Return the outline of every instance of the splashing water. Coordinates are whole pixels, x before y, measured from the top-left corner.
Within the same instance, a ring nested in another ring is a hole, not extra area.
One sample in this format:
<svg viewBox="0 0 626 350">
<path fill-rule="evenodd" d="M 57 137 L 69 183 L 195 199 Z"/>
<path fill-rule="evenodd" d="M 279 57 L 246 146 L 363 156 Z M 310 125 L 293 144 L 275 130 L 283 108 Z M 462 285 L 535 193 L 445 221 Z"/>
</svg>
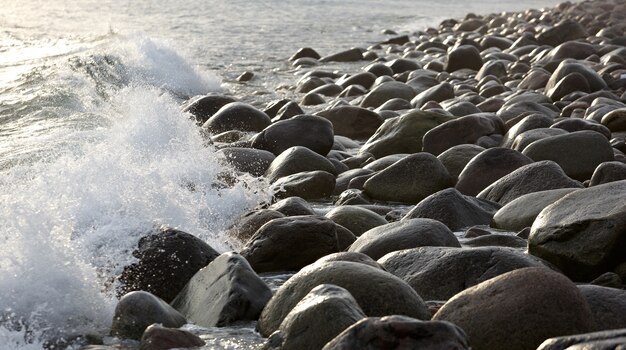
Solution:
<svg viewBox="0 0 626 350">
<path fill-rule="evenodd" d="M 140 237 L 151 231 L 155 225 L 169 225 L 196 235 L 218 250 L 229 249 L 219 233 L 236 216 L 268 197 L 262 184 L 244 179 L 229 187 L 216 186 L 220 173 L 227 170 L 216 157 L 214 149 L 207 147 L 194 122 L 180 111 L 178 97 L 219 89 L 218 83 L 203 76 L 173 51 L 151 40 L 132 38 L 105 55 L 95 54 L 77 58 L 58 71 L 54 84 L 57 94 L 68 96 L 56 117 L 40 121 L 47 123 L 46 138 L 28 138 L 39 157 L 34 161 L 17 163 L 0 173 L 0 318 L 0 344 L 16 344 L 19 349 L 40 348 L 42 339 L 105 330 L 110 326 L 114 304 L 112 278 L 132 261 L 131 253 Z M 78 127 L 67 119 L 91 120 L 91 128 Z M 35 116 L 23 115 L 21 122 Z"/>
</svg>

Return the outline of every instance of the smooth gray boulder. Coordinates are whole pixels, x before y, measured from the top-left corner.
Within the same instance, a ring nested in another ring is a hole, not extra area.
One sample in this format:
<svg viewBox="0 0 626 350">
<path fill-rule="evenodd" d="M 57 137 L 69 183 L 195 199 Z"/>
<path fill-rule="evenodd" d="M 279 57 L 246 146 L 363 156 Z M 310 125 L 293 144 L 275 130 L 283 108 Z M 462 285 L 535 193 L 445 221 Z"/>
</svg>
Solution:
<svg viewBox="0 0 626 350">
<path fill-rule="evenodd" d="M 373 199 L 409 203 L 417 203 L 432 194 L 446 188 L 452 187 L 453 184 L 452 179 L 447 170 L 437 158 L 429 153 L 422 152 L 405 157 L 383 170 L 375 174 L 364 183 L 364 192 Z"/>
<path fill-rule="evenodd" d="M 275 158 L 270 164 L 265 173 L 265 177 L 272 183 L 283 177 L 301 172 L 312 171 L 324 171 L 332 174 L 336 174 L 335 168 L 331 161 L 325 157 L 320 155 L 305 147 L 300 146 L 296 146 L 287 149 Z"/>
<path fill-rule="evenodd" d="M 280 178 L 272 184 L 271 188 L 274 192 L 275 198 L 286 198 L 294 196 L 300 197 L 307 200 L 312 200 L 326 198 L 332 195 L 335 185 L 335 176 L 329 172 L 323 171 L 310 171 L 306 172 L 301 172 Z"/>
<path fill-rule="evenodd" d="M 351 205 L 339 206 L 328 212 L 325 216 L 340 225 L 350 230 L 357 237 L 361 235 L 365 232 L 376 227 L 387 224 L 387 220 L 380 215 L 368 209 L 359 206 Z"/>
<path fill-rule="evenodd" d="M 500 275 L 520 268 L 545 266 L 541 260 L 513 249 L 500 247 L 457 248 L 435 247 L 423 247 L 394 252 L 386 255 L 377 261 L 387 270 L 402 279 L 427 300 L 447 300 L 465 289 L 483 282 Z"/>
<path fill-rule="evenodd" d="M 616 288 L 612 288 L 593 285 L 579 285 L 579 289 L 581 293 L 586 299 L 589 304 L 593 316 L 594 324 L 593 331 L 599 331 L 626 328 L 626 290 Z"/>
<path fill-rule="evenodd" d="M 402 220 L 417 218 L 428 218 L 438 220 L 447 226 L 450 230 L 455 231 L 471 226 L 478 225 L 488 225 L 491 221 L 494 215 L 501 207 L 499 204 L 485 200 L 463 195 L 457 190 L 453 188 L 449 188 L 435 193 L 422 200 L 405 215 Z"/>
<path fill-rule="evenodd" d="M 263 112 L 248 104 L 240 102 L 234 102 L 226 104 L 222 107 L 205 122 L 201 127 L 212 133 L 216 134 L 232 130 L 249 131 L 261 131 L 272 123 L 268 115 Z"/>
<path fill-rule="evenodd" d="M 423 151 L 437 156 L 454 146 L 461 144 L 474 144 L 480 137 L 496 134 L 504 134 L 505 127 L 502 121 L 498 117 L 478 114 L 479 115 L 468 115 L 448 121 L 435 127 L 424 134 L 423 139 Z"/>
<path fill-rule="evenodd" d="M 111 327 L 111 335 L 121 338 L 135 339 L 139 340 L 146 329 L 151 325 L 155 323 L 159 323 L 166 327 L 179 328 L 188 322 L 183 315 L 164 301 L 151 293 L 143 291 L 135 291 L 124 295 L 120 300 L 116 306 Z"/>
<path fill-rule="evenodd" d="M 256 272 L 289 271 L 296 271 L 324 256 L 339 251 L 336 224 L 331 220 L 321 216 L 292 216 L 288 217 L 275 219 L 262 226 L 246 244 L 241 251 L 241 255 L 246 258 Z"/>
<path fill-rule="evenodd" d="M 376 227 L 364 233 L 352 244 L 348 250 L 350 252 L 357 252 L 365 254 L 376 260 L 389 253 L 395 251 L 425 246 L 461 247 L 453 232 L 439 221 L 431 219 L 418 218 L 399 221 Z"/>
<path fill-rule="evenodd" d="M 415 96 L 415 92 L 410 86 L 398 81 L 389 81 L 375 87 L 364 97 L 360 104 L 360 107 L 366 108 L 370 107 L 377 108 L 393 98 L 400 98 L 409 101 Z"/>
<path fill-rule="evenodd" d="M 284 284 L 280 287 L 264 309 L 257 324 L 257 328 L 261 335 L 266 337 L 278 329 L 283 320 L 302 298 L 318 285 L 323 284 L 334 284 L 347 290 L 354 298 L 367 316 L 381 316 L 393 314 L 399 314 L 421 319 L 430 319 L 430 314 L 422 299 L 413 289 L 400 279 L 387 272 L 375 267 L 360 263 L 343 261 L 331 261 L 333 262 L 316 263 L 308 266 L 293 276 Z"/>
<path fill-rule="evenodd" d="M 323 348 L 325 344 L 346 329 L 366 316 L 354 298 L 346 289 L 330 284 L 323 284 L 314 288 L 290 311 L 281 324 L 278 331 L 273 333 L 268 340 L 269 346 L 264 349 L 297 350 L 305 349 L 318 350 Z"/>
<path fill-rule="evenodd" d="M 323 347 L 323 350 L 344 350 L 361 349 L 366 350 L 389 349 L 411 349 L 434 350 L 443 349 L 470 350 L 469 342 L 463 330 L 451 323 L 438 321 L 421 321 L 405 316 L 393 315 L 382 317 L 371 317 L 362 320 L 347 329 Z"/>
<path fill-rule="evenodd" d="M 260 314 L 262 309 L 272 296 L 271 290 L 252 269 L 250 265 L 240 254 L 232 252 L 222 254 L 206 267 L 198 271 L 176 298 L 170 304 L 195 324 L 205 327 L 222 327 L 244 320 L 256 320 Z"/>
<path fill-rule="evenodd" d="M 284 217 L 285 215 L 277 211 L 269 209 L 259 209 L 246 213 L 235 222 L 235 224 L 228 229 L 227 233 L 233 237 L 244 243 L 248 241 L 261 226 L 274 219 Z"/>
<path fill-rule="evenodd" d="M 287 149 L 294 146 L 303 146 L 325 157 L 332 148 L 334 141 L 334 135 L 332 123 L 326 119 L 318 116 L 308 115 L 299 115 L 286 120 L 279 121 L 268 126 L 251 139 L 251 147 L 266 150 L 271 152 L 277 156 Z"/>
<path fill-rule="evenodd" d="M 467 289 L 451 298 L 434 316 L 433 320 L 452 322 L 463 329 L 471 340 L 472 349 L 479 350 L 518 350 L 535 349 L 545 340 L 552 337 L 580 333 L 589 332 L 593 326 L 591 311 L 586 301 L 572 282 L 561 274 L 546 268 L 525 268 L 512 271 L 486 281 Z"/>
<path fill-rule="evenodd" d="M 449 173 L 453 178 L 455 185 L 458 180 L 458 176 L 469 162 L 478 154 L 485 150 L 483 147 L 471 144 L 463 144 L 461 145 L 453 146 L 441 154 L 437 157 L 447 169 Z"/>
<path fill-rule="evenodd" d="M 202 125 L 214 114 L 225 105 L 236 101 L 235 99 L 229 96 L 216 94 L 203 96 L 188 103 L 183 107 L 183 112 L 187 112 L 192 114 L 198 125 Z"/>
<path fill-rule="evenodd" d="M 314 215 L 316 214 L 312 207 L 308 202 L 303 199 L 299 197 L 290 197 L 288 198 L 282 199 L 275 203 L 271 205 L 268 209 L 274 210 L 279 212 L 287 216 Z"/>
<path fill-rule="evenodd" d="M 345 136 L 355 140 L 367 139 L 373 135 L 383 122 L 383 118 L 377 113 L 368 109 L 355 106 L 339 106 L 326 111 L 318 112 L 319 115 L 327 119 L 332 123 L 335 135 Z"/>
<path fill-rule="evenodd" d="M 626 244 L 626 180 L 622 180 L 592 187 L 573 192 L 543 210 L 532 224 L 529 240 L 529 253 L 542 258 L 556 265 L 569 277 L 576 281 L 589 281 L 607 271 L 611 271 L 620 264 L 626 262 L 626 255 L 624 251 Z"/>
<path fill-rule="evenodd" d="M 594 171 L 591 177 L 589 184 L 590 187 L 606 183 L 623 180 L 626 180 L 626 164 L 618 161 L 602 162 Z"/>
</svg>

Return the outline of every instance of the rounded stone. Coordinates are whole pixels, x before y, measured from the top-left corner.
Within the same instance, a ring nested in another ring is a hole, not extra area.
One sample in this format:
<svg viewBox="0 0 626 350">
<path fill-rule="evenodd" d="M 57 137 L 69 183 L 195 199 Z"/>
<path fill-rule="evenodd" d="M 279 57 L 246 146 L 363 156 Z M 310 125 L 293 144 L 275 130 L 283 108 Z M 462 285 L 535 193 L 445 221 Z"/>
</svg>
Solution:
<svg viewBox="0 0 626 350">
<path fill-rule="evenodd" d="M 321 117 L 309 115 L 299 115 L 286 120 L 276 122 L 264 129 L 251 140 L 252 147 L 269 151 L 276 155 L 278 155 L 287 149 L 294 146 L 303 146 L 325 157 L 332 148 L 334 141 L 334 135 L 332 123 L 326 119 Z"/>
<path fill-rule="evenodd" d="M 371 107 L 376 108 L 393 98 L 401 98 L 407 100 L 411 100 L 415 95 L 414 90 L 409 86 L 401 82 L 395 81 L 389 81 L 375 87 L 365 96 L 360 104 L 361 107 L 366 108 Z"/>
<path fill-rule="evenodd" d="M 377 113 L 368 109 L 354 106 L 341 106 L 326 111 L 320 112 L 319 115 L 329 120 L 333 126 L 335 135 L 339 135 L 358 140 L 367 139 L 373 135 L 383 122 L 383 118 Z"/>
<path fill-rule="evenodd" d="M 358 206 L 348 205 L 350 206 L 340 206 L 335 208 L 328 212 L 325 216 L 340 225 L 350 230 L 357 237 L 361 235 L 365 232 L 371 229 L 389 223 L 383 217 L 372 211 Z"/>
<path fill-rule="evenodd" d="M 261 131 L 272 123 L 268 115 L 252 106 L 241 102 L 233 102 L 223 106 L 204 123 L 202 127 L 207 130 L 216 134 L 232 130 L 249 131 Z"/>
</svg>

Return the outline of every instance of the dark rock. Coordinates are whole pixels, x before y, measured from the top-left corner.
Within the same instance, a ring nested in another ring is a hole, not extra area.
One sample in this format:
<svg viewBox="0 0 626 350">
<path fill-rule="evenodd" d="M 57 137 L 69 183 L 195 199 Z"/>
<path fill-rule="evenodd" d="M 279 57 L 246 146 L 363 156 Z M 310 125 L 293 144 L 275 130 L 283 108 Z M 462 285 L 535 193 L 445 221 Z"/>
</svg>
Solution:
<svg viewBox="0 0 626 350">
<path fill-rule="evenodd" d="M 413 111 L 396 118 L 386 120 L 376 132 L 363 146 L 360 152 L 366 152 L 370 153 L 377 158 L 381 158 L 387 155 L 401 153 L 414 153 L 422 151 L 422 138 L 427 131 L 453 118 L 451 118 L 437 113 L 421 111 Z"/>
<path fill-rule="evenodd" d="M 411 100 L 415 95 L 414 90 L 409 86 L 401 82 L 395 81 L 389 81 L 375 87 L 364 97 L 360 104 L 361 107 L 366 108 L 371 107 L 376 108 L 393 98 L 401 98 L 407 100 Z"/>
<path fill-rule="evenodd" d="M 365 182 L 364 189 L 366 194 L 372 198 L 385 201 L 395 201 L 409 203 L 417 203 L 432 194 L 441 190 L 452 186 L 452 179 L 447 170 L 439 160 L 431 154 L 423 152 L 407 156 L 385 169 L 377 173 Z"/>
<path fill-rule="evenodd" d="M 566 20 L 555 25 L 551 28 L 537 35 L 536 39 L 540 45 L 549 45 L 554 47 L 568 41 L 585 38 L 590 35 L 589 34 L 586 29 L 579 23 L 569 19 Z"/>
<path fill-rule="evenodd" d="M 400 279 L 380 269 L 365 264 L 343 261 L 334 261 L 313 264 L 303 269 L 288 280 L 278 290 L 264 309 L 257 325 L 259 332 L 264 336 L 268 336 L 277 329 L 287 315 L 303 297 L 319 284 L 333 284 L 346 289 L 355 299 L 367 316 L 381 316 L 393 314 L 401 314 L 420 319 L 429 319 L 430 315 L 423 301 L 415 291 Z"/>
<path fill-rule="evenodd" d="M 310 115 L 300 115 L 286 120 L 277 122 L 269 126 L 254 137 L 251 141 L 252 147 L 266 150 L 278 155 L 287 149 L 294 146 L 301 146 L 306 147 L 323 156 L 326 156 L 333 146 L 334 140 L 334 135 L 332 123 L 324 118 Z"/>
<path fill-rule="evenodd" d="M 288 59 L 290 61 L 294 61 L 300 58 L 310 58 L 319 59 L 322 57 L 315 50 L 309 47 L 303 47 L 305 48 L 301 48 Z"/>
<path fill-rule="evenodd" d="M 577 61 L 568 59 L 561 62 L 550 78 L 544 90 L 549 91 L 555 87 L 559 81 L 560 81 L 568 75 L 572 73 L 578 73 L 582 75 L 588 84 L 591 92 L 593 92 L 604 89 L 608 87 L 605 81 L 601 78 L 599 74 L 587 66 Z"/>
<path fill-rule="evenodd" d="M 382 63 L 374 63 L 364 67 L 364 71 L 367 72 L 371 73 L 379 77 L 382 76 L 392 76 L 393 72 L 391 68 Z"/>
<path fill-rule="evenodd" d="M 465 144 L 453 146 L 441 154 L 437 157 L 446 168 L 455 181 L 452 181 L 456 184 L 458 177 L 467 164 L 478 154 L 485 150 L 484 148 L 477 145 Z"/>
<path fill-rule="evenodd" d="M 483 61 L 477 48 L 471 45 L 461 45 L 454 49 L 449 52 L 447 59 L 447 63 L 444 70 L 450 73 L 465 68 L 477 71 L 480 70 L 483 64 Z"/>
<path fill-rule="evenodd" d="M 538 128 L 525 131 L 518 135 L 513 141 L 511 148 L 521 152 L 529 145 L 534 142 L 538 140 L 553 136 L 562 135 L 568 134 L 566 133 L 568 132 L 562 129 L 552 128 Z"/>
<path fill-rule="evenodd" d="M 296 102 L 290 101 L 283 106 L 277 111 L 276 116 L 272 118 L 272 122 L 276 122 L 282 120 L 286 120 L 298 115 L 304 114 L 304 112 Z"/>
<path fill-rule="evenodd" d="M 447 322 L 429 321 L 425 322 L 404 316 L 393 315 L 380 318 L 374 317 L 364 319 L 350 327 L 324 346 L 323 350 L 338 350 L 365 349 L 369 350 L 380 349 L 421 349 L 425 350 L 448 349 L 464 350 L 470 349 L 468 340 L 463 330 L 451 323 Z"/>
<path fill-rule="evenodd" d="M 626 329 L 626 291 L 622 289 L 604 287 L 593 285 L 580 285 L 579 289 L 581 293 L 586 299 L 590 307 L 595 325 L 592 331 L 599 331 L 617 329 Z"/>
<path fill-rule="evenodd" d="M 157 324 L 153 324 L 146 329 L 141 338 L 139 350 L 166 350 L 176 348 L 187 348 L 204 346 L 205 342 L 200 337 L 188 331 L 163 327 Z"/>
<path fill-rule="evenodd" d="M 280 338 L 280 346 L 265 348 L 268 349 L 294 350 L 309 349 L 314 350 L 323 348 L 325 344 L 347 328 L 361 319 L 366 317 L 354 298 L 348 291 L 343 288 L 330 284 L 323 284 L 314 288 L 290 311 L 281 324 L 278 331 L 270 336 L 269 343 L 276 342 L 275 338 Z"/>
<path fill-rule="evenodd" d="M 383 123 L 383 119 L 375 112 L 367 109 L 354 106 L 340 106 L 318 114 L 330 121 L 333 126 L 335 135 L 339 135 L 348 137 L 352 139 L 366 139 L 372 136 Z"/>
<path fill-rule="evenodd" d="M 214 114 L 220 109 L 224 106 L 230 103 L 237 102 L 234 98 L 228 96 L 222 95 L 207 95 L 193 101 L 185 107 L 183 108 L 183 112 L 188 112 L 192 114 L 199 126 L 203 124 Z"/>
<path fill-rule="evenodd" d="M 262 150 L 248 148 L 234 147 L 229 147 L 218 150 L 217 153 L 223 155 L 229 164 L 231 164 L 236 170 L 249 173 L 254 176 L 262 176 L 266 171 L 276 156 L 270 152 Z"/>
<path fill-rule="evenodd" d="M 373 174 L 373 171 L 368 169 L 357 168 L 355 169 L 349 170 L 342 173 L 337 177 L 336 182 L 335 188 L 332 194 L 339 195 L 344 191 L 348 189 L 349 184 L 351 180 L 359 176 L 368 175 Z"/>
<path fill-rule="evenodd" d="M 454 188 L 449 188 L 435 193 L 429 196 L 420 202 L 410 211 L 406 215 L 402 220 L 417 218 L 428 218 L 437 220 L 443 223 L 451 230 L 456 231 L 460 229 L 475 225 L 488 225 L 496 212 L 501 206 L 498 204 L 468 196 L 463 195 Z"/>
<path fill-rule="evenodd" d="M 324 217 L 314 216 L 293 216 L 275 219 L 262 226 L 246 244 L 241 253 L 258 273 L 277 271 L 296 271 L 324 256 L 338 251 L 338 245 L 335 222 Z"/>
<path fill-rule="evenodd" d="M 348 50 L 322 57 L 319 61 L 322 62 L 351 62 L 358 61 L 363 59 L 363 55 L 361 49 L 357 48 L 353 48 Z"/>
<path fill-rule="evenodd" d="M 372 211 L 358 206 L 350 205 L 346 206 L 340 206 L 335 208 L 328 212 L 325 216 L 340 225 L 350 230 L 357 237 L 361 235 L 365 232 L 376 227 L 387 224 L 387 222 L 383 217 Z"/>
<path fill-rule="evenodd" d="M 575 285 L 563 275 L 545 268 L 525 268 L 506 273 L 463 291 L 452 298 L 435 314 L 433 320 L 443 320 L 451 322 L 462 328 L 471 340 L 473 349 L 534 349 L 546 339 L 557 336 L 587 332 L 592 328 L 591 314 L 589 307 Z"/>
<path fill-rule="evenodd" d="M 529 241 L 529 253 L 542 258 L 552 263 L 558 267 L 569 277 L 577 281 L 588 281 L 607 271 L 611 271 L 621 263 L 626 262 L 626 257 L 623 253 L 626 248 L 626 204 L 624 200 L 626 193 L 626 181 L 622 180 L 592 187 L 573 192 L 543 210 L 532 225 Z"/>
<path fill-rule="evenodd" d="M 616 161 L 610 162 L 604 162 L 599 165 L 594 171 L 591 177 L 589 184 L 590 187 L 606 183 L 623 180 L 626 180 L 626 164 Z"/>
<path fill-rule="evenodd" d="M 499 118 L 482 115 L 468 115 L 448 121 L 428 131 L 423 138 L 423 151 L 431 153 L 437 156 L 443 152 L 456 145 L 463 144 L 474 144 L 480 137 L 493 134 L 504 134 L 505 126 Z"/>
<path fill-rule="evenodd" d="M 384 270 L 381 265 L 370 257 L 362 253 L 354 252 L 338 252 L 326 256 L 316 261 L 316 264 L 320 264 L 326 262 L 339 261 L 343 261 L 360 263 Z"/>
<path fill-rule="evenodd" d="M 483 190 L 498 180 L 525 165 L 531 164 L 533 161 L 519 152 L 511 149 L 503 148 L 491 148 L 482 152 L 473 158 L 466 166 L 460 174 L 456 185 L 456 189 L 465 195 L 476 196 Z"/>
<path fill-rule="evenodd" d="M 185 317 L 161 299 L 148 292 L 140 291 L 134 291 L 123 296 L 118 303 L 116 307 L 111 328 L 111 335 L 122 338 L 134 339 L 139 340 L 148 326 L 157 323 L 161 324 L 166 327 L 178 328 L 187 323 Z"/>
<path fill-rule="evenodd" d="M 573 350 L 619 350 L 626 342 L 626 329 L 620 329 L 618 330 L 604 331 L 591 333 L 579 334 L 548 339 L 541 344 L 537 350 L 564 350 L 568 349 Z"/>
<path fill-rule="evenodd" d="M 526 239 L 514 235 L 508 234 L 488 234 L 490 235 L 485 235 L 468 239 L 463 242 L 463 245 L 469 247 L 498 247 L 521 248 L 526 248 L 527 244 Z"/>
<path fill-rule="evenodd" d="M 268 115 L 252 106 L 241 102 L 233 102 L 223 106 L 202 125 L 203 128 L 215 134 L 232 130 L 249 131 L 261 131 L 272 123 Z"/>
<path fill-rule="evenodd" d="M 505 176 L 488 187 L 476 197 L 497 202 L 504 205 L 525 194 L 547 190 L 563 188 L 582 188 L 582 184 L 568 177 L 559 166 L 559 165 L 551 161 L 540 161 L 522 167 Z"/>
<path fill-rule="evenodd" d="M 445 100 L 450 99 L 455 97 L 453 88 L 451 84 L 447 82 L 443 82 L 438 85 L 432 87 L 416 95 L 411 101 L 411 105 L 415 108 L 419 108 L 423 107 L 426 103 L 430 101 L 441 102 Z"/>
<path fill-rule="evenodd" d="M 535 141 L 526 147 L 522 153 L 535 161 L 547 160 L 551 160 L 557 163 L 567 175 L 575 179 L 582 181 L 589 179 L 597 166 L 603 162 L 614 160 L 613 150 L 608 140 L 601 134 L 593 131 L 585 130 L 546 138 Z"/>
<path fill-rule="evenodd" d="M 300 172 L 320 170 L 335 174 L 335 168 L 332 162 L 326 158 L 308 148 L 300 146 L 296 146 L 285 150 L 271 162 L 265 173 L 266 178 L 272 183 L 283 177 L 295 174 Z"/>
<path fill-rule="evenodd" d="M 369 89 L 377 78 L 375 74 L 366 71 L 364 72 L 360 72 L 353 75 L 342 78 L 339 78 L 336 82 L 336 84 L 341 86 L 342 88 L 346 88 L 352 85 L 359 85 L 366 89 Z"/>
<path fill-rule="evenodd" d="M 539 114 L 532 114 L 525 117 L 508 130 L 504 136 L 502 143 L 502 147 L 507 147 L 511 148 L 514 140 L 518 136 L 524 132 L 535 129 L 542 128 L 548 128 L 553 124 L 553 119 L 547 116 Z"/>
<path fill-rule="evenodd" d="M 579 91 L 582 92 L 591 92 L 591 89 L 585 77 L 581 74 L 577 72 L 573 72 L 566 75 L 561 79 L 551 88 L 545 94 L 554 101 L 560 100 L 565 96 L 573 92 Z"/>
<path fill-rule="evenodd" d="M 391 223 L 374 228 L 362 234 L 350 247 L 348 251 L 353 252 L 359 252 L 367 255 L 374 259 L 378 259 L 391 252 L 424 246 L 433 246 L 460 247 L 460 244 L 450 229 L 438 221 L 430 219 L 419 218 L 417 219 L 409 219 Z"/>
<path fill-rule="evenodd" d="M 307 172 L 301 172 L 283 177 L 274 182 L 271 188 L 274 192 L 274 196 L 278 198 L 284 198 L 296 196 L 308 200 L 326 198 L 331 196 L 335 187 L 335 176 L 329 172 L 323 171 L 309 171 Z"/>
<path fill-rule="evenodd" d="M 601 123 L 608 128 L 612 132 L 622 132 L 626 131 L 626 108 L 619 108 L 609 112 L 602 117 Z"/>
<path fill-rule="evenodd" d="M 245 71 L 236 78 L 237 81 L 240 82 L 245 82 L 249 81 L 253 79 L 255 75 L 254 73 L 249 71 Z"/>
<path fill-rule="evenodd" d="M 510 248 L 496 247 L 462 248 L 427 247 L 399 251 L 389 254 L 380 259 L 379 262 L 386 270 L 402 279 L 406 282 L 427 300 L 447 300 L 463 290 L 513 270 L 528 267 L 540 267 L 544 266 L 541 260 Z"/>
<path fill-rule="evenodd" d="M 266 223 L 274 219 L 284 217 L 285 215 L 275 210 L 267 209 L 261 209 L 253 211 L 247 213 L 238 220 L 228 231 L 229 235 L 239 240 L 244 243 L 250 239 L 258 229 Z"/>
<path fill-rule="evenodd" d="M 282 213 L 287 216 L 313 215 L 315 214 L 314 210 L 308 202 L 301 198 L 297 197 L 290 197 L 281 200 L 271 205 L 268 209 L 274 210 Z"/>
<path fill-rule="evenodd" d="M 342 92 L 343 88 L 333 83 L 329 83 L 318 87 L 310 91 L 310 93 L 318 94 L 323 96 L 332 97 L 339 95 Z"/>
<path fill-rule="evenodd" d="M 366 194 L 362 193 L 362 189 L 350 188 L 350 189 L 343 191 L 339 196 L 335 204 L 335 205 L 339 206 L 348 205 L 371 204 L 370 199 Z"/>
<path fill-rule="evenodd" d="M 250 265 L 240 254 L 228 252 L 221 255 L 207 266 L 196 273 L 186 286 L 172 302 L 172 306 L 179 311 L 195 324 L 205 327 L 221 327 L 232 324 L 237 321 L 257 319 L 261 311 L 272 295 L 271 290 L 252 269 Z"/>
<path fill-rule="evenodd" d="M 571 133 L 571 132 L 582 131 L 586 130 L 595 131 L 605 136 L 608 141 L 611 137 L 611 132 L 608 128 L 601 124 L 592 120 L 579 119 L 571 118 L 567 118 L 554 123 L 550 128 L 556 128 L 565 130 Z"/>
<path fill-rule="evenodd" d="M 139 240 L 137 249 L 133 251 L 133 255 L 139 261 L 125 267 L 119 278 L 121 285 L 118 291 L 118 296 L 136 290 L 147 291 L 168 302 L 174 298 L 197 271 L 207 265 L 220 254 L 203 241 L 190 234 L 170 228 L 163 228 L 154 234 L 143 237 Z"/>
</svg>

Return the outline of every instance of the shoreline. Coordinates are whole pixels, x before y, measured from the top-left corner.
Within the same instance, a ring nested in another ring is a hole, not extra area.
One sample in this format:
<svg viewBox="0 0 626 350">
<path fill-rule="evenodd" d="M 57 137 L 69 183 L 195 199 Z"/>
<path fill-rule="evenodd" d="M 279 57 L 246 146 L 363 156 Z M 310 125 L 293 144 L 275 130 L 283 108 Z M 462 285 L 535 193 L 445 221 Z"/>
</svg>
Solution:
<svg viewBox="0 0 626 350">
<path fill-rule="evenodd" d="M 273 101 L 263 110 L 237 100 L 251 97 L 211 94 L 185 105 L 184 111 L 194 118 L 208 141 L 234 170 L 214 185 L 229 187 L 244 173 L 265 178 L 276 192 L 276 200 L 244 215 L 226 232 L 239 253 L 219 253 L 190 234 L 169 228 L 143 239 L 134 255 L 139 259 L 119 276 L 121 298 L 112 327 L 113 336 L 141 340 L 142 349 L 156 349 L 165 344 L 180 347 L 213 347 L 189 331 L 173 330 L 189 322 L 205 327 L 227 327 L 252 320 L 267 342 L 262 349 L 315 349 L 385 348 L 399 342 L 408 348 L 419 346 L 494 349 L 561 349 L 543 342 L 550 338 L 626 327 L 626 261 L 620 250 L 626 246 L 626 177 L 626 1 L 584 1 L 548 9 L 479 16 L 472 14 L 406 36 L 390 33 L 388 41 L 368 47 L 350 49 L 322 57 L 312 48 L 299 49 L 288 61 L 301 72 L 288 95 L 299 99 Z M 257 274 L 292 271 L 296 274 L 273 293 Z M 556 341 L 578 343 L 605 340 L 625 343 L 623 331 Z M 86 350 L 115 349 L 101 343 L 102 339 L 82 339 Z M 243 71 L 238 79 L 242 85 L 256 77 Z M 320 203 L 329 210 L 322 216 L 311 205 Z M 143 331 L 154 322 L 164 325 Z"/>
</svg>

